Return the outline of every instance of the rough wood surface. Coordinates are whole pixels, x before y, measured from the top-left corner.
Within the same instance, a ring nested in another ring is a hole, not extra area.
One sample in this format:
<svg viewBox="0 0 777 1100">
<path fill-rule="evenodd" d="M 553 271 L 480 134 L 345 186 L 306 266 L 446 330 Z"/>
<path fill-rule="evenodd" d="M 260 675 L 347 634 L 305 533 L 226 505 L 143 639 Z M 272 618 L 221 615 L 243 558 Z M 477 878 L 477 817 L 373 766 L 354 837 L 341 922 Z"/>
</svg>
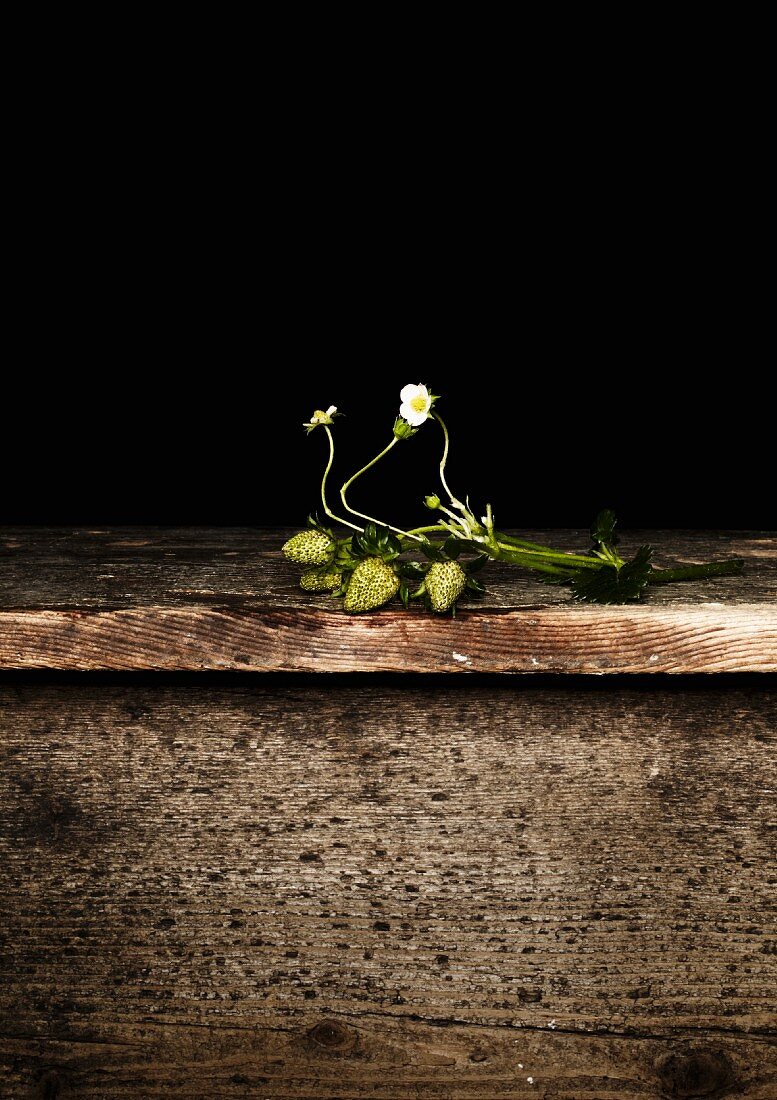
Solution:
<svg viewBox="0 0 777 1100">
<path fill-rule="evenodd" d="M 716 679 L 702 689 L 570 687 L 466 681 L 355 686 L 335 677 L 326 692 L 269 681 L 239 687 L 0 685 L 0 1089 L 3 1098 L 282 1098 L 286 1100 L 483 1100 L 513 1096 L 568 1100 L 631 1100 L 699 1096 L 767 1100 L 776 1096 L 775 745 L 777 705 L 767 677 L 745 691 Z"/>
<path fill-rule="evenodd" d="M 579 673 L 777 671 L 777 537 L 763 534 L 635 533 L 626 542 L 626 550 L 648 540 L 657 548 L 657 564 L 669 565 L 738 555 L 747 561 L 745 576 L 653 588 L 643 605 L 616 609 L 572 604 L 566 591 L 546 586 L 529 573 L 501 564 L 487 569 L 488 596 L 482 602 L 463 606 L 456 620 L 397 610 L 347 617 L 331 599 L 300 592 L 297 569 L 283 559 L 279 549 L 287 533 L 229 529 L 183 530 L 126 528 L 109 531 L 6 529 L 0 536 L 0 668 L 111 669 L 231 669 L 264 671 L 575 672 Z M 528 537 L 573 550 L 586 546 L 585 532 L 532 532 Z"/>
</svg>

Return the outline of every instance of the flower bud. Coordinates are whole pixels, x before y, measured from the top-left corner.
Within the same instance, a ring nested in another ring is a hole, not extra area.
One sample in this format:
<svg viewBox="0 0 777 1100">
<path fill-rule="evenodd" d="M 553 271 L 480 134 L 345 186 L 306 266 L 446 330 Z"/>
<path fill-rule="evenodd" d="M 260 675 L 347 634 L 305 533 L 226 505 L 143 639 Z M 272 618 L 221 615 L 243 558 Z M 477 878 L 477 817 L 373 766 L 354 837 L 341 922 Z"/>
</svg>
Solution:
<svg viewBox="0 0 777 1100">
<path fill-rule="evenodd" d="M 432 494 L 425 496 L 424 501 L 426 507 L 431 510 L 435 510 L 439 509 L 441 502 L 439 496 L 435 494 Z"/>
<path fill-rule="evenodd" d="M 417 429 L 413 428 L 407 421 L 400 417 L 398 417 L 395 422 L 393 430 L 394 436 L 399 440 L 407 439 L 416 434 Z"/>
</svg>

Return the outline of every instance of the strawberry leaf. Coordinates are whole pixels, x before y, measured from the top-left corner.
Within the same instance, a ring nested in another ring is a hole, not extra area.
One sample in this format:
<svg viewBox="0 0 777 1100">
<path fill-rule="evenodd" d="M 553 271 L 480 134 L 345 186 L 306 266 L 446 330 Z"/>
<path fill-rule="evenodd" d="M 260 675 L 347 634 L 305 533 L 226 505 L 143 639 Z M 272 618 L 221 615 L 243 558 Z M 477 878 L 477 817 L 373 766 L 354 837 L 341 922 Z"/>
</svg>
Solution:
<svg viewBox="0 0 777 1100">
<path fill-rule="evenodd" d="M 605 563 L 600 569 L 580 571 L 571 583 L 575 598 L 582 601 L 605 604 L 621 604 L 640 599 L 645 588 L 650 581 L 652 548 L 646 545 L 641 547 L 630 561 L 625 563 L 620 569 Z"/>
<path fill-rule="evenodd" d="M 416 579 L 424 576 L 430 567 L 428 564 L 411 560 L 398 563 L 398 573 L 401 577 L 405 577 L 409 579 Z"/>
<path fill-rule="evenodd" d="M 480 553 L 477 557 L 466 563 L 467 564 L 463 567 L 469 576 L 482 569 L 486 563 L 490 560 L 489 555 Z"/>
<path fill-rule="evenodd" d="M 430 541 L 422 544 L 420 548 L 423 554 L 431 561 L 442 562 L 448 560 L 442 545 L 433 543 Z"/>
<path fill-rule="evenodd" d="M 618 541 L 618 536 L 615 530 L 617 522 L 616 516 L 612 510 L 606 509 L 599 513 L 591 529 L 591 535 L 595 544 L 602 544 L 611 547 L 617 546 Z"/>
</svg>

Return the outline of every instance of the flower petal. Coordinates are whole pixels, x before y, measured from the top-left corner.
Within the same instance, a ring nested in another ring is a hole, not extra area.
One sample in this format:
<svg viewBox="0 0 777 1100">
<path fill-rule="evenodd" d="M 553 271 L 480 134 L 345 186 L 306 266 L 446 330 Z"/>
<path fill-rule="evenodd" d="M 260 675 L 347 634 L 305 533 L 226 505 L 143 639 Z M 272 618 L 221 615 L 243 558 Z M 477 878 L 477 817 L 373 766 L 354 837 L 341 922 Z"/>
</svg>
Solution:
<svg viewBox="0 0 777 1100">
<path fill-rule="evenodd" d="M 337 406 L 331 405 L 326 411 L 326 415 L 329 417 L 333 416 L 337 411 Z"/>
<path fill-rule="evenodd" d="M 407 404 L 415 397 L 419 394 L 421 387 L 417 385 L 409 384 L 404 386 L 400 393 L 400 399 L 403 404 Z"/>
<path fill-rule="evenodd" d="M 420 427 L 428 418 L 428 411 L 418 411 L 408 403 L 404 403 L 400 408 L 400 416 L 405 420 L 413 427 Z"/>
</svg>

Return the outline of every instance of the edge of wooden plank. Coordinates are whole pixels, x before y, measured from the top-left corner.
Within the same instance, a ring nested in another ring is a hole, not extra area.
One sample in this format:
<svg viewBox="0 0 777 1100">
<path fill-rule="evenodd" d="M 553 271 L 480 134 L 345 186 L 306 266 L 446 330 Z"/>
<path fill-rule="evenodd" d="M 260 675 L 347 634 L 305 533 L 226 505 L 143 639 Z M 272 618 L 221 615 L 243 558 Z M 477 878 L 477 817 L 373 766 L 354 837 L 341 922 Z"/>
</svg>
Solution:
<svg viewBox="0 0 777 1100">
<path fill-rule="evenodd" d="M 579 607 L 463 612 L 455 619 L 385 612 L 351 617 L 317 608 L 289 609 L 148 608 L 107 611 L 73 610 L 26 610 L 0 612 L 0 669 L 313 672 L 534 673 L 554 672 L 567 674 L 777 672 L 777 608 L 759 604 L 731 605 L 709 604 L 650 607 Z"/>
</svg>

